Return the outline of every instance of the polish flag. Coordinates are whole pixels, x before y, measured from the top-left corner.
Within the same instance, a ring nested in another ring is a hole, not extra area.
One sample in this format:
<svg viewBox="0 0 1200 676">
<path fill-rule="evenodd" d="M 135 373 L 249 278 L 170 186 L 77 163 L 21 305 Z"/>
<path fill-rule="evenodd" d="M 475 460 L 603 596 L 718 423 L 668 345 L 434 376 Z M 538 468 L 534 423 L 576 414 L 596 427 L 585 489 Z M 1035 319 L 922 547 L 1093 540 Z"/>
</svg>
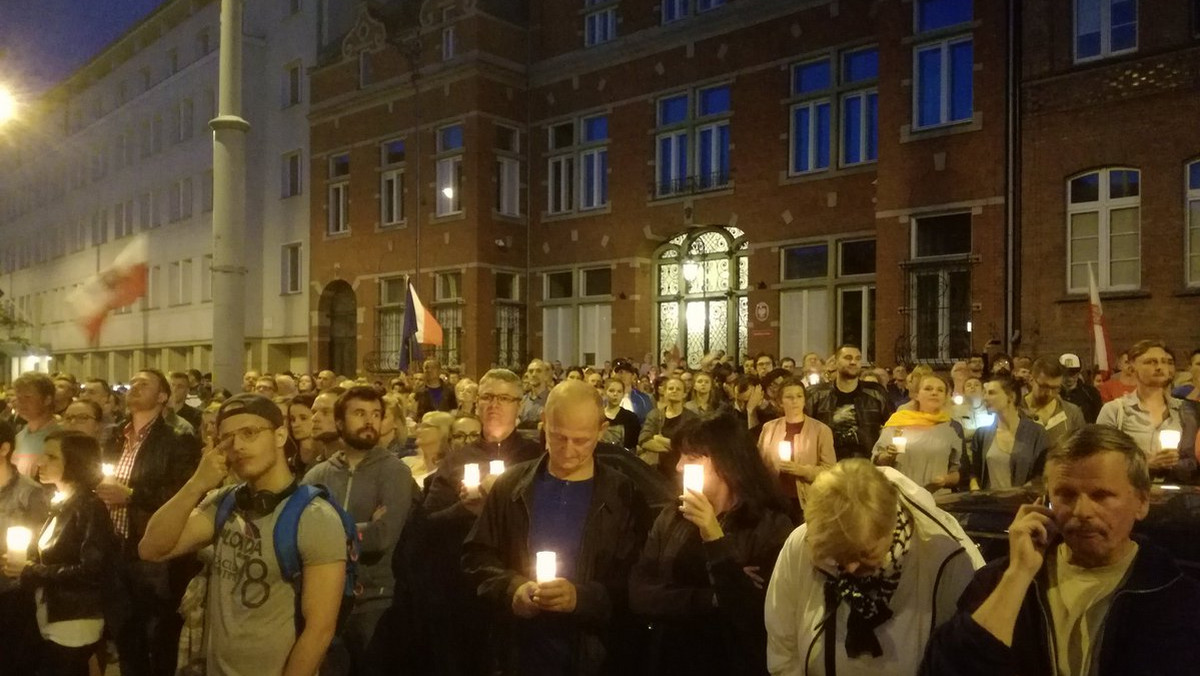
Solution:
<svg viewBox="0 0 1200 676">
<path fill-rule="evenodd" d="M 97 345 L 102 326 L 110 311 L 130 305 L 148 292 L 148 241 L 144 235 L 138 235 L 119 253 L 111 266 L 86 281 L 69 296 L 68 303 L 74 310 L 77 321 L 87 336 L 90 344 Z"/>
<path fill-rule="evenodd" d="M 1090 321 L 1093 337 L 1093 352 L 1096 365 L 1106 378 L 1111 372 L 1111 350 L 1098 290 L 1091 262 L 1089 262 L 1089 290 L 1090 302 L 1089 309 Z"/>
</svg>

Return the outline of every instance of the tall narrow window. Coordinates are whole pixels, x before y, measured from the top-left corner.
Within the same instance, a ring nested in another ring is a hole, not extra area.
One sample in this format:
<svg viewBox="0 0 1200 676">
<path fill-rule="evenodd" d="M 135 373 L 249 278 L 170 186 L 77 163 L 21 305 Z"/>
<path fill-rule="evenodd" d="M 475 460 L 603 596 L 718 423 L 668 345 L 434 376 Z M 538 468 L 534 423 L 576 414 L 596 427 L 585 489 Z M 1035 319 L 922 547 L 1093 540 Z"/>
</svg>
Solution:
<svg viewBox="0 0 1200 676">
<path fill-rule="evenodd" d="M 381 162 L 382 166 L 380 191 L 381 217 L 381 225 L 385 227 L 404 223 L 404 203 L 406 152 L 404 140 L 393 140 L 383 144 L 381 148 Z"/>
<path fill-rule="evenodd" d="M 301 91 L 302 81 L 302 69 L 300 61 L 296 61 L 285 66 L 282 77 L 281 108 L 286 108 L 300 103 L 302 99 Z"/>
<path fill-rule="evenodd" d="M 443 61 L 452 60 L 456 55 L 457 42 L 456 29 L 454 22 L 454 9 L 447 9 L 443 10 L 443 20 L 444 26 L 442 30 L 442 57 Z"/>
<path fill-rule="evenodd" d="M 874 84 L 878 78 L 878 49 L 871 48 L 844 53 L 841 60 L 841 78 L 844 85 L 856 88 L 841 96 L 841 145 L 843 165 L 852 165 L 875 161 L 878 155 L 878 93 Z"/>
<path fill-rule="evenodd" d="M 971 37 L 961 37 L 922 45 L 915 49 L 914 79 L 915 105 L 914 116 L 915 128 L 926 128 L 970 120 L 973 115 L 973 72 L 974 68 L 973 43 Z"/>
<path fill-rule="evenodd" d="M 341 234 L 349 232 L 348 212 L 349 208 L 349 191 L 350 159 L 348 153 L 335 156 L 330 159 L 329 172 L 330 180 L 327 205 L 328 213 L 328 220 L 327 233 L 331 235 Z"/>
<path fill-rule="evenodd" d="M 1187 280 L 1188 286 L 1200 286 L 1200 159 L 1189 164 L 1186 169 L 1186 181 L 1187 195 L 1186 199 L 1187 219 L 1187 247 L 1186 252 Z"/>
<path fill-rule="evenodd" d="M 584 34 L 585 38 L 585 46 L 589 47 L 605 43 L 615 39 L 617 30 L 617 23 L 616 8 L 613 3 L 608 0 L 585 0 L 585 6 L 590 7 L 600 5 L 609 5 L 585 14 Z"/>
<path fill-rule="evenodd" d="M 801 174 L 828 169 L 831 155 L 831 106 L 829 96 L 833 83 L 830 60 L 826 58 L 796 65 L 792 72 L 792 94 L 807 98 L 791 107 L 791 153 L 790 174 Z"/>
<path fill-rule="evenodd" d="M 580 153 L 580 179 L 581 183 L 579 204 L 581 210 L 600 208 L 608 204 L 608 127 L 607 116 L 600 115 L 584 118 L 581 123 L 582 143 L 583 148 Z"/>
<path fill-rule="evenodd" d="M 281 295 L 300 293 L 302 287 L 301 276 L 302 260 L 301 256 L 302 248 L 300 243 L 287 244 L 282 247 L 281 266 Z"/>
<path fill-rule="evenodd" d="M 727 185 L 730 179 L 729 151 L 730 147 L 729 119 L 717 119 L 721 116 L 727 116 L 731 111 L 730 87 L 727 85 L 698 90 L 696 115 L 699 123 L 696 129 L 697 146 L 696 153 L 697 188 L 703 190 Z"/>
<path fill-rule="evenodd" d="M 300 195 L 302 191 L 301 170 L 301 152 L 297 150 L 283 155 L 281 161 L 281 197 L 286 198 Z"/>
<path fill-rule="evenodd" d="M 1067 275 L 1069 292 L 1084 293 L 1089 289 L 1089 269 L 1093 270 L 1099 290 L 1132 290 L 1140 287 L 1140 172 L 1134 169 L 1112 168 L 1090 173 L 1071 179 L 1068 183 L 1068 256 Z"/>
<path fill-rule="evenodd" d="M 465 146 L 463 125 L 458 124 L 440 128 L 437 133 L 437 151 L 440 157 L 437 162 L 436 187 L 436 216 L 442 216 L 463 213 L 461 192 L 463 151 Z"/>
<path fill-rule="evenodd" d="M 497 212 L 504 215 L 517 216 L 521 215 L 520 200 L 521 167 L 520 154 L 520 135 L 517 129 L 497 124 L 495 148 L 496 156 L 494 177 L 496 189 L 494 207 Z"/>
</svg>

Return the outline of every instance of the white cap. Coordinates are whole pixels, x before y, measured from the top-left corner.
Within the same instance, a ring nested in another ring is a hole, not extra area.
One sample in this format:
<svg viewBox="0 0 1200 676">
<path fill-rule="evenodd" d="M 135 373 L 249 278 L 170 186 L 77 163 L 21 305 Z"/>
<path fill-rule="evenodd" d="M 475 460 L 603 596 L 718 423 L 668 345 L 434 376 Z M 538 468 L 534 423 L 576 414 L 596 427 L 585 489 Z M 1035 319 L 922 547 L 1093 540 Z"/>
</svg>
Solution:
<svg viewBox="0 0 1200 676">
<path fill-rule="evenodd" d="M 1065 353 L 1060 356 L 1059 364 L 1068 369 L 1081 369 L 1081 363 L 1079 357 L 1073 353 Z"/>
</svg>

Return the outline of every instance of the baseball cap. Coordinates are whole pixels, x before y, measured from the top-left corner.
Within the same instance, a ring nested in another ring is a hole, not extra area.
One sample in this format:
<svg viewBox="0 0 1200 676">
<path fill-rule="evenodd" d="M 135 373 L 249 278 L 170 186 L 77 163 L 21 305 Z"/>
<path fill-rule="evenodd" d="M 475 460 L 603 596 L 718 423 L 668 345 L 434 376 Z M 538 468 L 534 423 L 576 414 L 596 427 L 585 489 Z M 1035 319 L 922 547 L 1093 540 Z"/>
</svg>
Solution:
<svg viewBox="0 0 1200 676">
<path fill-rule="evenodd" d="M 628 359 L 618 358 L 613 363 L 612 368 L 614 373 L 617 372 L 625 371 L 637 374 L 637 370 Z"/>
<path fill-rule="evenodd" d="M 1069 369 L 1081 369 L 1081 363 L 1079 357 L 1073 353 L 1065 353 L 1060 356 L 1059 362 L 1062 367 Z"/>
<path fill-rule="evenodd" d="M 281 427 L 284 423 L 282 413 L 278 405 L 269 399 L 261 395 L 253 393 L 240 393 L 224 401 L 218 411 L 216 423 L 219 426 L 223 420 L 231 416 L 241 414 L 249 414 L 257 416 L 269 422 L 275 428 Z"/>
</svg>

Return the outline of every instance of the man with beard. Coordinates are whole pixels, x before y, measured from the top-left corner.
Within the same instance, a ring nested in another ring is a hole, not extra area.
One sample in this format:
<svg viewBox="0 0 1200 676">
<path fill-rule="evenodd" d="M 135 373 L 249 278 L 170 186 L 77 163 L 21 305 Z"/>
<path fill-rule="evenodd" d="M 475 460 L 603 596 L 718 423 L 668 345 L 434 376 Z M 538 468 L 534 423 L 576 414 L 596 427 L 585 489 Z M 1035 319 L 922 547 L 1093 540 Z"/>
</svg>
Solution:
<svg viewBox="0 0 1200 676">
<path fill-rule="evenodd" d="M 313 461 L 318 462 L 330 457 L 340 449 L 342 444 L 335 417 L 335 407 L 336 403 L 345 390 L 339 387 L 335 387 L 319 393 L 313 403 L 312 410 Z"/>
<path fill-rule="evenodd" d="M 384 407 L 382 395 L 371 386 L 354 386 L 338 397 L 334 411 L 337 429 L 345 447 L 307 472 L 302 483 L 323 485 L 358 525 L 361 551 L 358 570 L 358 581 L 362 589 L 344 629 L 332 644 L 324 673 L 351 674 L 381 674 L 384 666 L 369 656 L 381 647 L 371 645 L 377 623 L 391 603 L 395 584 L 392 571 L 392 554 L 406 522 L 416 488 L 409 468 L 379 443 Z"/>
<path fill-rule="evenodd" d="M 857 346 L 847 344 L 840 346 L 836 353 L 837 375 L 835 381 L 814 386 L 807 394 L 806 413 L 833 429 L 835 453 L 838 460 L 854 457 L 869 458 L 883 424 L 894 411 L 887 392 L 881 385 L 860 380 L 862 353 Z"/>
<path fill-rule="evenodd" d="M 1030 382 L 1032 391 L 1023 399 L 1025 408 L 1032 418 L 1046 430 L 1050 448 L 1061 446 L 1071 434 L 1082 428 L 1085 423 L 1082 411 L 1072 403 L 1062 400 L 1061 396 L 1064 371 L 1061 365 L 1053 358 L 1041 357 L 1032 363 Z"/>
<path fill-rule="evenodd" d="M 1151 475 L 1155 477 L 1170 477 L 1186 483 L 1197 466 L 1194 453 L 1197 425 L 1194 409 L 1181 400 L 1170 396 L 1173 357 L 1164 343 L 1156 340 L 1141 340 L 1128 350 L 1129 362 L 1136 384 L 1133 391 L 1104 404 L 1097 419 L 1098 424 L 1118 429 L 1132 437 L 1146 455 Z M 1165 430 L 1180 431 L 1181 438 L 1176 449 L 1162 448 L 1159 433 Z"/>
</svg>

